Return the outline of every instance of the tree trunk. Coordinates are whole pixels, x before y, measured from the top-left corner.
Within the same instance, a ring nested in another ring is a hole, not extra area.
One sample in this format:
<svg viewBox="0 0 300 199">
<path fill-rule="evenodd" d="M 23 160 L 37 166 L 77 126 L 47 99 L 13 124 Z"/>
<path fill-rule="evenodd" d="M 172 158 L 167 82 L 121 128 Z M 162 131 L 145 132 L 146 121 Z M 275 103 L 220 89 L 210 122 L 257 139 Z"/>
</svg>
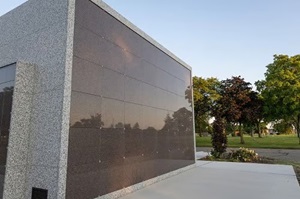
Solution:
<svg viewBox="0 0 300 199">
<path fill-rule="evenodd" d="M 240 136 L 241 144 L 245 144 L 244 137 L 243 138 L 242 126 L 240 122 L 239 125 L 239 130 Z"/>
<path fill-rule="evenodd" d="M 200 116 L 196 116 L 198 117 L 195 119 L 197 122 L 197 123 L 198 129 L 197 127 L 199 137 L 202 137 L 201 126 L 201 121 Z"/>
<path fill-rule="evenodd" d="M 250 129 L 251 137 L 255 136 L 254 135 L 253 130 L 253 126 L 251 125 Z"/>
<path fill-rule="evenodd" d="M 202 134 L 200 129 L 199 127 L 199 132 L 198 133 L 199 137 L 202 137 Z"/>
<path fill-rule="evenodd" d="M 300 113 L 297 117 L 297 122 L 296 129 L 299 141 L 299 145 L 300 143 Z"/>
<path fill-rule="evenodd" d="M 257 127 L 259 138 L 262 138 L 260 126 L 260 122 L 258 122 L 257 125 Z"/>
</svg>

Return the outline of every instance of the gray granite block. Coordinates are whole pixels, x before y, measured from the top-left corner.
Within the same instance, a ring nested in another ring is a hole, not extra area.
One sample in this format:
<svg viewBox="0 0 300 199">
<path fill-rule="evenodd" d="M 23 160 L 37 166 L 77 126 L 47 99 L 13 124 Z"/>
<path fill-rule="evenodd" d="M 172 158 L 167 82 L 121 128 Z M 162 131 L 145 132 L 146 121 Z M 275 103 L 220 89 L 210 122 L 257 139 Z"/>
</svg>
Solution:
<svg viewBox="0 0 300 199">
<path fill-rule="evenodd" d="M 45 165 L 58 167 L 59 163 L 60 149 L 61 127 L 63 98 L 63 90 L 53 90 L 43 93 L 39 93 L 34 95 L 32 112 L 31 129 L 31 134 L 30 138 L 32 154 L 31 152 L 31 164 L 38 165 Z"/>
<path fill-rule="evenodd" d="M 14 40 L 18 40 L 21 38 L 27 37 L 37 32 L 48 27 L 53 24 L 61 23 L 62 21 L 66 21 L 67 17 L 67 0 L 44 0 L 34 1 L 30 0 L 23 4 L 14 10 L 6 14 L 0 18 L 0 30 L 1 34 L 0 41 L 0 45 L 3 46 L 10 43 Z"/>
<path fill-rule="evenodd" d="M 64 30 L 65 22 L 61 24 L 57 24 L 49 27 L 40 32 L 37 32 L 26 37 L 16 41 L 12 41 L 9 45 L 5 46 L 0 46 L 0 65 L 4 65 L 15 62 L 18 60 L 22 60 L 25 62 L 34 63 L 36 66 L 35 72 L 37 81 L 36 84 L 35 92 L 42 92 L 46 90 L 57 89 L 63 89 L 65 70 L 65 50 L 66 34 Z"/>
<path fill-rule="evenodd" d="M 62 116 L 61 127 L 60 146 L 59 167 L 58 184 L 57 199 L 64 199 L 66 194 L 66 189 L 67 167 L 68 152 L 69 136 L 70 114 L 71 92 L 72 73 L 73 59 L 73 47 L 74 37 L 75 15 L 75 0 L 68 0 L 68 15 L 67 22 L 68 20 L 67 29 L 66 54 L 65 55 L 65 68 L 63 98 Z"/>
<path fill-rule="evenodd" d="M 58 198 L 58 186 L 60 186 L 61 191 L 64 195 L 66 177 L 60 178 L 58 174 L 65 176 L 66 170 L 67 150 L 70 96 L 70 90 L 73 43 L 73 23 L 74 19 L 68 19 L 69 11 L 74 5 L 75 0 L 30 0 L 16 9 L 6 14 L 0 18 L 0 66 L 18 62 L 16 77 L 11 127 L 11 136 L 9 147 L 7 167 L 7 184 L 5 187 L 5 198 L 30 198 L 32 186 L 49 189 L 49 198 Z M 13 184 L 8 182 L 15 182 L 19 189 L 25 187 L 26 194 L 15 195 L 19 193 Z M 22 169 L 17 170 L 21 175 L 11 175 L 15 165 L 22 165 Z M 22 175 L 26 180 L 20 180 Z M 61 144 L 67 145 L 62 149 Z"/>
<path fill-rule="evenodd" d="M 31 116 L 32 98 L 32 94 L 18 92 L 14 92 L 13 100 L 13 104 L 11 122 L 8 149 L 7 164 L 8 166 L 27 165 L 27 160 L 29 141 L 30 124 Z"/>
<path fill-rule="evenodd" d="M 25 196 L 26 199 L 31 198 L 31 195 L 32 187 L 44 189 L 48 190 L 48 199 L 57 199 L 58 183 L 57 185 L 58 173 L 59 168 L 58 167 L 38 166 L 34 166 L 34 165 L 29 168 L 28 177 L 27 187 L 26 191 Z"/>
<path fill-rule="evenodd" d="M 6 174 L 4 188 L 3 198 L 6 199 L 26 199 L 25 194 L 24 196 L 25 191 L 26 173 L 26 166 L 18 166 L 16 167 L 10 167 L 6 169 Z"/>
<path fill-rule="evenodd" d="M 15 85 L 14 89 L 14 93 L 18 93 L 21 92 L 31 94 L 33 94 L 36 86 L 36 72 L 37 66 L 33 64 L 19 61 L 17 63 L 16 72 Z"/>
</svg>

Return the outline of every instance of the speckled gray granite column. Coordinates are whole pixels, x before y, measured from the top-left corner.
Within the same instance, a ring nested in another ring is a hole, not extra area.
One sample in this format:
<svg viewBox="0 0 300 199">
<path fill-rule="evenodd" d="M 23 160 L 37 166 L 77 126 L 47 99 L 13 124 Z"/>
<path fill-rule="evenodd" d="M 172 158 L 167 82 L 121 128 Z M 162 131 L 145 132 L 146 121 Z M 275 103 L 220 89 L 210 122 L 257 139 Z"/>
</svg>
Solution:
<svg viewBox="0 0 300 199">
<path fill-rule="evenodd" d="M 30 0 L 0 18 L 0 66 L 17 62 L 16 83 L 14 94 L 11 127 L 4 190 L 4 199 L 30 199 L 32 187 L 48 189 L 48 199 L 65 198 L 65 190 L 68 132 L 70 93 L 70 85 L 71 77 L 74 16 L 74 0 Z"/>
<path fill-rule="evenodd" d="M 32 105 L 35 85 L 36 81 L 36 77 L 35 72 L 36 66 L 28 63 L 17 62 L 16 67 L 16 79 L 14 91 L 11 124 L 9 139 L 9 144 L 7 160 L 6 173 L 5 179 L 4 198 L 23 198 L 26 186 L 27 166 L 27 162 L 29 153 L 30 135 L 30 126 Z"/>
</svg>

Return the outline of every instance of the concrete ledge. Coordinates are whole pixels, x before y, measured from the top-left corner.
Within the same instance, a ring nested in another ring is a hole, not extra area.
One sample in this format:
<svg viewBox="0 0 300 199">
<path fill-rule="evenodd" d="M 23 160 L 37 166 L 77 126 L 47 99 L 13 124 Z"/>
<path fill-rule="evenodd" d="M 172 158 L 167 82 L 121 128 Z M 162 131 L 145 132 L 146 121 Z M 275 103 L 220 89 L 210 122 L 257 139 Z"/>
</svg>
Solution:
<svg viewBox="0 0 300 199">
<path fill-rule="evenodd" d="M 186 167 L 170 172 L 165 174 L 148 180 L 123 189 L 101 196 L 95 199 L 112 199 L 119 198 L 126 195 L 134 192 L 144 188 L 158 182 L 162 181 L 166 179 L 177 175 L 183 172 L 187 171 L 196 167 L 196 164 L 193 164 Z"/>
</svg>

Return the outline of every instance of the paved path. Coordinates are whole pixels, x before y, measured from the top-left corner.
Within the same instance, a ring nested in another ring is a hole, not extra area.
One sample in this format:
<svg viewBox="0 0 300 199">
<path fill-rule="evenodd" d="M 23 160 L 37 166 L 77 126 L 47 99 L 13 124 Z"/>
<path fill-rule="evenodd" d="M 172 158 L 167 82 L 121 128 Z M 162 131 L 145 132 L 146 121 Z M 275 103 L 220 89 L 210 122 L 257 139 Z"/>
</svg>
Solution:
<svg viewBox="0 0 300 199">
<path fill-rule="evenodd" d="M 196 168 L 190 170 L 152 185 L 121 198 L 124 199 L 199 199 L 251 199 L 255 198 L 260 199 L 300 199 L 300 189 L 293 170 L 292 166 L 245 163 L 211 162 L 209 161 L 198 161 Z"/>
<path fill-rule="evenodd" d="M 296 150 L 280 149 L 255 149 L 254 147 L 253 151 L 254 150 L 261 156 L 272 158 L 280 160 L 289 161 L 300 162 L 300 150 Z M 212 148 L 210 147 L 197 147 L 197 151 L 210 152 Z M 228 151 L 232 149 L 234 148 L 229 148 L 227 149 Z"/>
</svg>

